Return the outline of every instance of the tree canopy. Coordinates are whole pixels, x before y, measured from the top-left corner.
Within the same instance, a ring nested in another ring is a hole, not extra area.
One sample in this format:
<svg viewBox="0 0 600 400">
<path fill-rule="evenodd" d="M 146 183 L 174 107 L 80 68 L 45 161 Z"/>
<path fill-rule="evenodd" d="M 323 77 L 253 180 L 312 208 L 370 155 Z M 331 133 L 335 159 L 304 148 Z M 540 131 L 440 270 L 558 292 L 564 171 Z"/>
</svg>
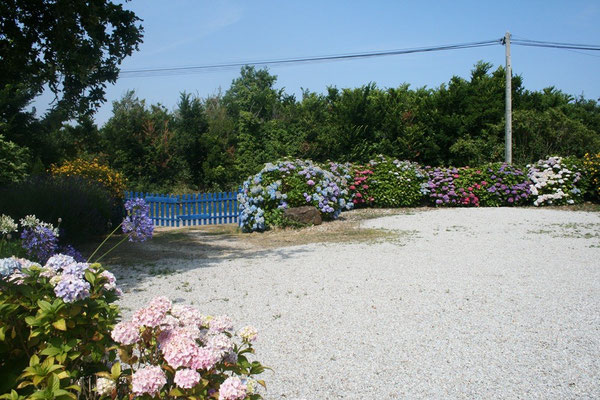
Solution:
<svg viewBox="0 0 600 400">
<path fill-rule="evenodd" d="M 118 67 L 124 58 L 132 54 L 141 42 L 143 29 L 139 23 L 140 19 L 132 12 L 124 9 L 122 5 L 105 0 L 3 0 L 0 4 L 0 116 L 4 124 L 13 124 L 15 118 L 31 100 L 48 88 L 55 94 L 52 110 L 60 121 L 91 112 L 105 101 L 105 84 L 115 82 L 119 71 Z"/>
</svg>

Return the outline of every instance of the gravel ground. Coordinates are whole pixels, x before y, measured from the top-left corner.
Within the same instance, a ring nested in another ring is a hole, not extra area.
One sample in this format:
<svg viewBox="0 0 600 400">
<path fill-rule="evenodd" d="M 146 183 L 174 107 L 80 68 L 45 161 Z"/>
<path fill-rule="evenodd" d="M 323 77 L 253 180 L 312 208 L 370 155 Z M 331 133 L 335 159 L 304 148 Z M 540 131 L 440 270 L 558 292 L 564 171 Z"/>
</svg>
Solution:
<svg viewBox="0 0 600 400">
<path fill-rule="evenodd" d="M 315 244 L 260 251 L 229 243 L 227 249 L 183 261 L 166 260 L 152 267 L 155 274 L 136 272 L 134 277 L 122 277 L 127 292 L 120 303 L 127 311 L 141 306 L 155 295 L 165 295 L 180 302 L 194 305 L 207 314 L 229 314 L 239 327 L 251 323 L 261 331 L 256 347 L 258 360 L 274 369 L 261 375 L 267 382 L 266 399 L 352 399 L 524 398 L 545 399 L 600 398 L 600 213 L 539 209 L 484 208 L 480 209 L 438 209 L 363 221 L 362 226 L 398 231 L 398 239 L 375 243 L 339 244 Z"/>
</svg>

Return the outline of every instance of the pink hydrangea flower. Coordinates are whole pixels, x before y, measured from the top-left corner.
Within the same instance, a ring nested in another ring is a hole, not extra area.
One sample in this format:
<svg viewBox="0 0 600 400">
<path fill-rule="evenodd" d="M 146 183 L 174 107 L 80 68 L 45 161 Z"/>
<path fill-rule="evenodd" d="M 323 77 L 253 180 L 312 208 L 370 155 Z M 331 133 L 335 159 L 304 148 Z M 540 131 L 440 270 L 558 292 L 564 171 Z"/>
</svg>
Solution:
<svg viewBox="0 0 600 400">
<path fill-rule="evenodd" d="M 182 388 L 187 389 L 193 388 L 195 386 L 199 383 L 201 376 L 197 371 L 190 369 L 183 369 L 181 370 L 177 370 L 175 374 L 174 381 L 176 385 Z"/>
<path fill-rule="evenodd" d="M 181 335 L 175 335 L 163 344 L 162 349 L 163 357 L 171 367 L 176 368 L 182 367 L 193 368 L 193 360 L 197 355 L 200 348 L 196 342 L 192 339 Z"/>
<path fill-rule="evenodd" d="M 231 331 L 233 328 L 233 323 L 230 317 L 226 316 L 218 316 L 209 321 L 209 329 L 214 332 L 219 332 L 219 333 L 227 331 Z"/>
<path fill-rule="evenodd" d="M 116 280 L 115 275 L 108 271 L 102 271 L 101 276 L 106 278 L 109 281 L 102 286 L 107 290 L 114 290 L 117 288 L 116 284 Z"/>
<path fill-rule="evenodd" d="M 194 340 L 203 340 L 205 336 L 205 332 L 201 330 L 195 326 L 187 326 L 181 327 L 169 328 L 162 330 L 157 339 L 160 345 L 161 346 L 165 346 L 174 338 L 179 336 L 188 338 Z"/>
<path fill-rule="evenodd" d="M 204 317 L 198 310 L 190 306 L 180 305 L 176 305 L 172 307 L 171 313 L 174 317 L 178 318 L 181 324 L 187 325 L 203 326 Z"/>
<path fill-rule="evenodd" d="M 153 396 L 159 392 L 160 390 L 167 382 L 166 376 L 159 366 L 148 366 L 138 370 L 138 371 L 133 374 L 132 379 L 132 392 L 137 395 L 149 394 L 149 395 Z"/>
<path fill-rule="evenodd" d="M 160 312 L 161 312 L 165 314 L 169 311 L 170 311 L 172 307 L 172 303 L 167 297 L 163 296 L 159 296 L 151 300 L 148 307 L 156 309 Z"/>
<path fill-rule="evenodd" d="M 236 377 L 229 377 L 222 383 L 219 389 L 219 400 L 243 400 L 246 396 L 246 387 L 240 379 Z"/>
<path fill-rule="evenodd" d="M 191 368 L 198 369 L 210 370 L 220 361 L 221 357 L 220 353 L 216 352 L 209 348 L 203 347 L 199 347 L 196 353 L 192 360 Z"/>
<path fill-rule="evenodd" d="M 146 308 L 142 308 L 136 311 L 133 316 L 133 323 L 139 326 L 155 327 L 159 326 L 162 322 L 166 314 L 167 313 L 160 309 L 161 308 L 147 307 Z"/>
<path fill-rule="evenodd" d="M 213 335 L 207 336 L 206 343 L 206 347 L 212 350 L 216 353 L 220 354 L 221 357 L 233 350 L 234 344 L 230 338 L 224 334 Z"/>
<path fill-rule="evenodd" d="M 112 338 L 117 342 L 124 345 L 128 345 L 133 344 L 140 340 L 139 329 L 137 325 L 131 322 L 121 322 L 116 325 L 111 333 Z"/>
</svg>

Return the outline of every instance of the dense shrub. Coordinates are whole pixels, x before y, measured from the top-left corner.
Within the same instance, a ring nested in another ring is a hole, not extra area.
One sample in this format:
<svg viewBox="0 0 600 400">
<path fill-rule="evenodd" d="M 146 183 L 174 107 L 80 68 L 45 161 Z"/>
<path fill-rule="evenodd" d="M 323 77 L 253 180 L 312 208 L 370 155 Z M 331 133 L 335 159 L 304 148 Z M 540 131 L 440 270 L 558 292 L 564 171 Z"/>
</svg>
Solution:
<svg viewBox="0 0 600 400">
<path fill-rule="evenodd" d="M 61 238 L 71 243 L 85 241 L 109 231 L 110 226 L 116 226 L 124 214 L 122 201 L 114 198 L 102 187 L 85 179 L 74 177 L 35 177 L 16 184 L 0 188 L 0 209 L 6 214 L 17 220 L 29 215 L 36 215 L 39 219 L 56 225 L 60 217 L 62 219 L 61 228 Z"/>
<path fill-rule="evenodd" d="M 124 193 L 126 189 L 126 185 L 125 180 L 122 175 L 108 166 L 101 163 L 96 159 L 89 161 L 82 159 L 77 159 L 64 162 L 60 167 L 55 165 L 51 165 L 51 172 L 53 176 L 57 176 L 78 177 L 87 179 L 97 183 L 106 189 L 113 197 L 121 199 L 124 197 Z"/>
<path fill-rule="evenodd" d="M 457 168 L 451 167 L 449 168 L 428 168 L 429 181 L 424 187 L 424 192 L 429 195 L 431 202 L 437 206 L 479 206 L 479 198 L 475 191 L 480 191 L 482 187 L 480 182 L 471 182 L 480 177 L 475 173 L 476 177 L 473 177 L 473 172 L 466 168 Z M 467 175 L 460 182 L 459 179 L 463 174 Z M 467 181 L 469 182 L 466 186 Z"/>
<path fill-rule="evenodd" d="M 3 135 L 0 135 L 0 185 L 11 184 L 23 180 L 27 175 L 29 157 L 27 149 L 19 146 L 11 141 L 6 141 Z"/>
<path fill-rule="evenodd" d="M 373 204 L 377 207 L 407 207 L 416 206 L 420 204 L 423 198 L 422 185 L 426 182 L 428 177 L 426 173 L 417 162 L 401 161 L 380 155 L 374 159 L 370 161 L 369 165 L 373 173 L 368 180 L 367 184 L 363 183 L 362 188 L 368 190 L 369 199 L 373 197 Z"/>
<path fill-rule="evenodd" d="M 456 180 L 459 187 L 467 188 L 472 187 L 474 188 L 473 192 L 478 199 L 480 206 L 493 207 L 504 206 L 527 205 L 530 201 L 530 182 L 524 172 L 514 166 L 504 163 L 495 163 L 475 168 L 468 168 L 464 169 L 460 177 Z"/>
<path fill-rule="evenodd" d="M 530 202 L 530 182 L 528 178 L 519 168 L 503 163 L 495 163 L 473 168 L 469 167 L 455 168 L 429 168 L 430 179 L 425 188 L 433 204 L 437 206 L 486 206 L 490 207 L 524 205 Z"/>
<path fill-rule="evenodd" d="M 116 353 L 110 348 L 114 343 L 108 334 L 117 320 L 118 310 L 114 304 L 118 295 L 114 276 L 97 264 L 76 263 L 74 259 L 61 255 L 55 255 L 43 266 L 24 259 L 10 258 L 0 259 L 0 377 L 0 394 L 16 390 L 15 395 L 32 396 L 28 398 L 75 398 L 84 380 L 92 378 L 95 373 L 106 369 L 106 362 L 115 359 Z"/>
<path fill-rule="evenodd" d="M 238 196 L 240 212 L 240 225 L 245 232 L 266 230 L 271 225 L 281 220 L 272 216 L 281 216 L 281 211 L 289 207 L 294 207 L 310 205 L 315 206 L 320 212 L 323 219 L 327 220 L 336 219 L 343 210 L 352 208 L 352 204 L 349 200 L 348 190 L 338 187 L 339 180 L 332 172 L 325 170 L 309 161 L 295 160 L 297 161 L 281 161 L 274 164 L 269 163 L 257 174 L 245 181 L 242 187 L 242 192 Z"/>
<path fill-rule="evenodd" d="M 544 160 L 540 160 L 535 164 L 527 166 L 529 169 L 528 176 L 531 181 L 531 193 L 534 199 L 533 203 L 535 206 L 546 205 L 554 205 L 575 204 L 583 201 L 583 192 L 580 187 L 582 177 L 580 164 L 575 158 L 554 156 Z"/>
<path fill-rule="evenodd" d="M 252 378 L 266 369 L 257 361 L 249 360 L 248 355 L 254 353 L 252 345 L 258 334 L 255 328 L 247 326 L 235 332 L 230 318 L 226 316 L 205 316 L 193 307 L 172 304 L 167 297 L 156 297 L 145 307 L 134 312 L 132 319 L 118 323 L 110 335 L 119 345 L 119 359 L 132 367 L 123 371 L 119 362 L 111 368 L 111 373 L 102 373 L 96 388 L 102 399 L 116 396 L 124 399 L 130 396 L 148 398 L 172 398 L 238 400 L 248 399 L 253 400 L 262 398 L 256 391 L 259 384 L 264 386 L 264 382 Z"/>
<path fill-rule="evenodd" d="M 583 161 L 584 169 L 584 175 L 587 177 L 589 184 L 588 194 L 591 199 L 596 201 L 600 200 L 600 153 L 592 154 L 586 153 Z"/>
</svg>

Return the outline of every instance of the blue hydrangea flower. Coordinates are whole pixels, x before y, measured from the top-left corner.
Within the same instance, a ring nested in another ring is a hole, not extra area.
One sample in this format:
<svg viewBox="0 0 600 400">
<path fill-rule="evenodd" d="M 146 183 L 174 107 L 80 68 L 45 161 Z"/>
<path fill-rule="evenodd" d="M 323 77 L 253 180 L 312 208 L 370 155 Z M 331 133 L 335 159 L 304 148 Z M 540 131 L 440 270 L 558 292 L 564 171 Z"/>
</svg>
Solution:
<svg viewBox="0 0 600 400">
<path fill-rule="evenodd" d="M 9 257 L 11 258 L 6 258 L 0 259 L 0 277 L 4 278 L 12 274 L 17 271 L 21 271 L 21 265 L 18 260 L 17 260 L 13 257 Z"/>
<path fill-rule="evenodd" d="M 46 268 L 50 268 L 56 272 L 60 272 L 64 270 L 68 265 L 76 264 L 76 260 L 72 257 L 68 255 L 60 254 L 56 254 L 49 258 L 45 265 Z"/>
<path fill-rule="evenodd" d="M 69 303 L 89 297 L 90 293 L 90 284 L 81 278 L 74 275 L 65 274 L 61 278 L 57 285 L 55 286 L 54 291 L 57 297 L 61 298 L 65 303 Z"/>
</svg>

